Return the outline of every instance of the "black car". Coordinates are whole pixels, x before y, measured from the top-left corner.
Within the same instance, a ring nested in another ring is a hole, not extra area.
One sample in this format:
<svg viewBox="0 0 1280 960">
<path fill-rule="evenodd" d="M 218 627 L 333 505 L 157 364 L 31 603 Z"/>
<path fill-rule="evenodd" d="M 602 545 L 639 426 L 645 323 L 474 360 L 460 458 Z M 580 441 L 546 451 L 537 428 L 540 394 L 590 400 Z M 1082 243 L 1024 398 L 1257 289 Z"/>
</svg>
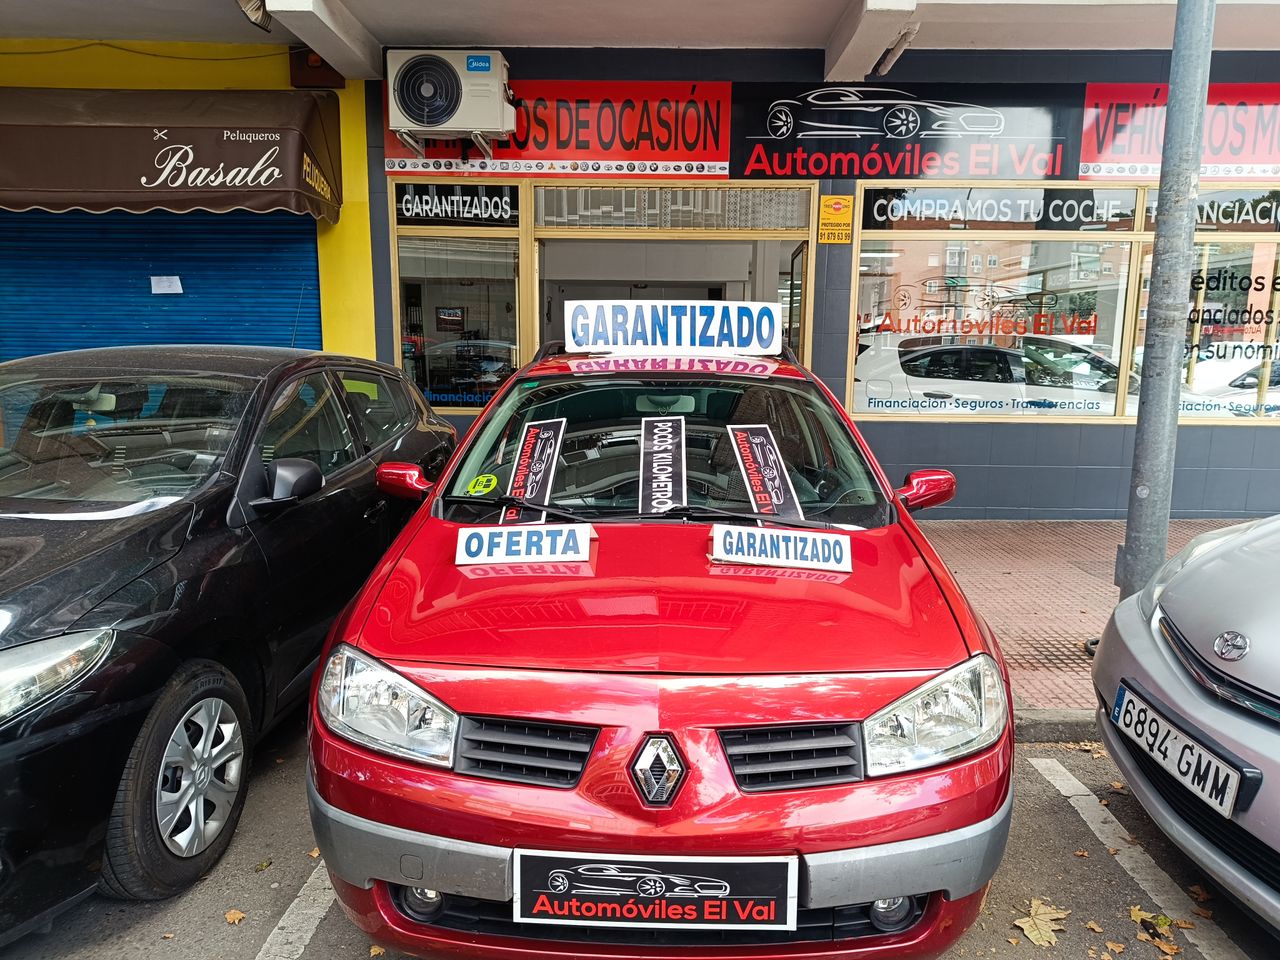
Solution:
<svg viewBox="0 0 1280 960">
<path fill-rule="evenodd" d="M 0 945 L 48 922 L 52 912 L 93 891 L 143 900 L 173 895 L 207 872 L 227 847 L 244 802 L 254 742 L 305 692 L 326 632 L 414 508 L 379 489 L 378 465 L 395 461 L 418 465 L 429 479 L 438 475 L 456 445 L 456 435 L 398 370 L 371 361 L 287 349 L 205 346 L 88 349 L 0 364 Z"/>
</svg>

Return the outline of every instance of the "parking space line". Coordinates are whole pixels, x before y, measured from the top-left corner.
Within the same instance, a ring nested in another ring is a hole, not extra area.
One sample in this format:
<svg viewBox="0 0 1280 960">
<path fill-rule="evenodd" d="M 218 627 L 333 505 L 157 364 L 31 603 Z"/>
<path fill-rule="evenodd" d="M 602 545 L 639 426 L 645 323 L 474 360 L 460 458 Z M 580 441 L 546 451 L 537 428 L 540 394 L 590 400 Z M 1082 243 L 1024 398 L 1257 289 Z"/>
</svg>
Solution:
<svg viewBox="0 0 1280 960">
<path fill-rule="evenodd" d="M 1114 858 L 1154 902 L 1159 911 L 1170 917 L 1190 917 L 1197 905 L 1185 891 L 1157 865 L 1141 846 L 1130 842 L 1132 835 L 1083 783 L 1076 778 L 1057 760 L 1045 758 L 1029 758 L 1029 762 L 1068 800 L 1095 835 L 1106 847 L 1118 849 Z M 1206 960 L 1249 960 L 1215 922 L 1197 916 L 1195 928 L 1181 931 L 1197 947 Z"/>
<path fill-rule="evenodd" d="M 288 908 L 258 953 L 256 960 L 298 960 L 306 949 L 319 925 L 336 899 L 326 868 L 321 862 L 304 884 L 295 900 Z"/>
</svg>

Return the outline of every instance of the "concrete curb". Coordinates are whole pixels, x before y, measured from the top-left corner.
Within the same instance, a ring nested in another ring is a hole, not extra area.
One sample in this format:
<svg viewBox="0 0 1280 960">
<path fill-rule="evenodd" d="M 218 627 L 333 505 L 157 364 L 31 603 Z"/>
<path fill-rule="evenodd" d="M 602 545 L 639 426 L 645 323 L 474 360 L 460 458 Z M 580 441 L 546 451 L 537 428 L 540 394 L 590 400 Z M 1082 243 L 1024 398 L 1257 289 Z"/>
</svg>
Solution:
<svg viewBox="0 0 1280 960">
<path fill-rule="evenodd" d="M 1028 708 L 1015 705 L 1014 716 L 1015 736 L 1018 743 L 1096 741 L 1098 737 L 1095 712 L 1087 709 L 1044 709 Z"/>
</svg>

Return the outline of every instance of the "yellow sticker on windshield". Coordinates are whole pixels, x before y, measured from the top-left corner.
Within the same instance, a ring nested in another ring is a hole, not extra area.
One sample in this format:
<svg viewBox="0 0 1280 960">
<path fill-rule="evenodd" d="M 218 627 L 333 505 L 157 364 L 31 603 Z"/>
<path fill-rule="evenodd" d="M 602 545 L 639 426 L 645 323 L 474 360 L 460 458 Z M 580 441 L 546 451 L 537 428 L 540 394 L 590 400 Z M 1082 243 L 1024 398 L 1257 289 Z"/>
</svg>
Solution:
<svg viewBox="0 0 1280 960">
<path fill-rule="evenodd" d="M 498 484 L 498 479 L 495 475 L 489 474 L 475 476 L 467 486 L 467 493 L 470 495 L 484 495 L 494 490 Z"/>
</svg>

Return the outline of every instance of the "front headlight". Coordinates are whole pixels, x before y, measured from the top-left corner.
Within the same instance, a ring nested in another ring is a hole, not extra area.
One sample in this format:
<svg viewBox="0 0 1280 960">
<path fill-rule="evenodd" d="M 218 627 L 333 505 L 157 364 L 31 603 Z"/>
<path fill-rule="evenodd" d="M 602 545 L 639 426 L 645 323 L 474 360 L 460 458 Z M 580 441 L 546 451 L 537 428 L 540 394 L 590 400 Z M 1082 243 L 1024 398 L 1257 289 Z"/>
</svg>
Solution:
<svg viewBox="0 0 1280 960">
<path fill-rule="evenodd" d="M 1194 538 L 1181 550 L 1160 567 L 1154 576 L 1139 594 L 1139 610 L 1147 621 L 1153 617 L 1160 598 L 1170 581 L 1186 566 L 1225 540 L 1236 536 L 1251 527 L 1256 525 L 1258 521 L 1253 521 L 1208 532 Z"/>
<path fill-rule="evenodd" d="M 326 723 L 335 733 L 374 750 L 421 762 L 446 767 L 452 767 L 458 715 L 410 681 L 373 658 L 344 645 L 338 645 L 325 666 L 318 693 L 318 708 Z"/>
<path fill-rule="evenodd" d="M 73 633 L 28 643 L 0 651 L 0 723 L 5 721 L 69 686 L 88 673 L 100 662 L 110 648 L 114 635 L 112 630 Z"/>
<path fill-rule="evenodd" d="M 864 724 L 866 776 L 875 776 L 930 767 L 974 753 L 994 743 L 1002 734 L 1007 724 L 1008 706 L 1004 686 L 998 666 L 989 655 L 980 654 L 928 682 L 872 716 Z"/>
</svg>

